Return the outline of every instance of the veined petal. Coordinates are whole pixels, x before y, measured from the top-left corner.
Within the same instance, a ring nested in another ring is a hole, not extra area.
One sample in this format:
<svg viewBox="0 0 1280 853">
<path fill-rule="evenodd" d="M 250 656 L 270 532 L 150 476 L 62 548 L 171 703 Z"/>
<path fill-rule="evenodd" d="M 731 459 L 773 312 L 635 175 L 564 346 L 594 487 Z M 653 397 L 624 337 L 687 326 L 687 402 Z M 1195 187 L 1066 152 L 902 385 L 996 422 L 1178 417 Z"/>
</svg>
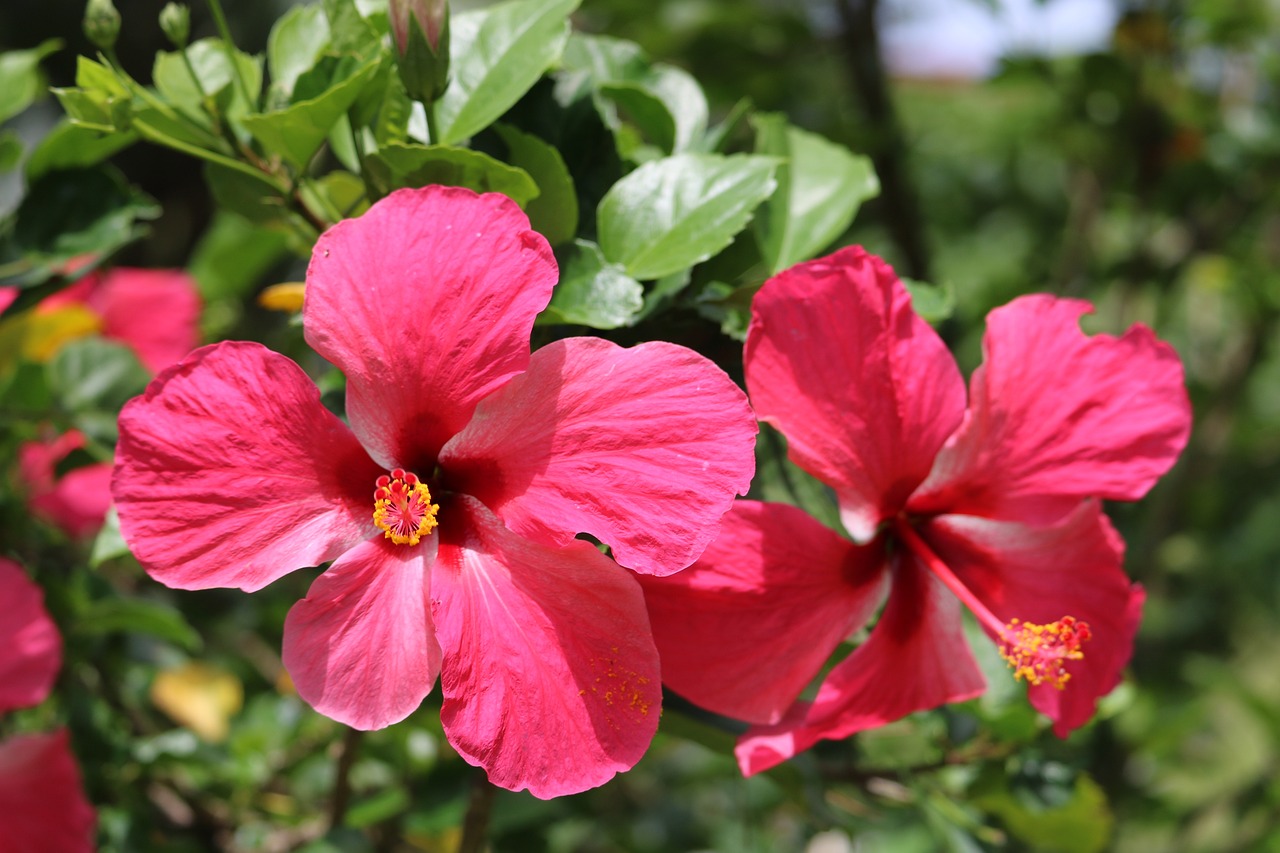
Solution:
<svg viewBox="0 0 1280 853">
<path fill-rule="evenodd" d="M 176 269 L 143 269 L 119 267 L 106 272 L 88 296 L 88 304 L 102 316 L 104 336 L 127 343 L 147 368 L 156 373 L 178 360 L 197 346 L 200 301 L 195 282 L 185 271 Z"/>
<path fill-rule="evenodd" d="M 379 535 L 347 552 L 313 582 L 306 598 L 292 606 L 284 625 L 283 661 L 301 697 L 321 713 L 360 730 L 379 729 L 401 720 L 417 708 L 433 686 L 440 669 L 441 652 L 435 638 L 428 601 L 428 573 L 435 558 L 435 535 L 414 546 L 395 545 Z"/>
<path fill-rule="evenodd" d="M 985 691 L 985 682 L 963 636 L 959 602 L 915 560 L 897 559 L 893 571 L 893 581 L 887 605 L 867 641 L 828 674 L 812 703 L 798 702 L 777 725 L 752 727 L 740 740 L 735 752 L 745 776 L 773 767 L 814 745 L 819 739 L 838 739 L 892 722 L 914 712 L 973 698 Z"/>
<path fill-rule="evenodd" d="M 990 313 L 984 344 L 986 362 L 972 375 L 970 409 L 964 423 L 939 454 L 934 470 L 911 501 L 913 511 L 985 516 L 1036 524 L 1052 523 L 1072 510 L 1083 497 L 1136 501 L 1170 468 L 1185 445 L 1190 430 L 1191 414 L 1178 354 L 1143 325 L 1135 325 L 1122 337 L 1085 335 L 1078 324 L 1080 316 L 1092 310 L 1087 302 L 1037 295 L 1020 298 Z"/>
<path fill-rule="evenodd" d="M 387 468 L 432 469 L 440 447 L 469 420 L 476 403 L 525 368 L 529 359 L 529 337 L 536 314 L 546 306 L 559 273 L 547 241 L 529 228 L 528 219 L 514 202 L 498 194 L 478 195 L 464 188 L 429 187 L 395 191 L 357 218 L 341 222 L 323 234 L 316 244 L 307 274 L 304 320 L 307 342 L 348 376 L 347 413 L 354 431 L 375 458 Z"/>
<path fill-rule="evenodd" d="M 0 609 L 0 712 L 37 705 L 48 696 L 61 664 L 62 643 L 57 628 L 44 607 L 42 591 L 17 564 L 0 556 L 0 600 L 5 604 Z"/>
<path fill-rule="evenodd" d="M 94 836 L 95 813 L 83 793 L 80 772 L 70 749 L 66 729 L 46 734 L 19 735 L 0 742 L 0 826 L 4 828 L 3 849 L 17 853 L 90 853 L 95 849 Z"/>
<path fill-rule="evenodd" d="M 294 362 L 255 343 L 227 342 L 199 349 L 155 378 L 143 395 L 127 403 L 119 418 L 120 434 L 112 486 L 123 535 L 141 564 L 159 581 L 176 588 L 238 587 L 252 592 L 294 569 L 330 561 L 374 532 L 372 490 L 382 470 L 373 463 L 344 424 L 321 405 L 317 388 Z"/>
<path fill-rule="evenodd" d="M 841 642 L 864 624 L 885 597 L 888 575 L 882 542 L 859 547 L 829 530 L 795 507 L 740 500 L 725 517 L 718 537 L 693 566 L 666 578 L 640 577 L 661 661 L 663 683 L 698 705 L 727 716 L 758 723 L 776 723 Z"/>
<path fill-rule="evenodd" d="M 759 415 L 786 435 L 791 460 L 839 492 L 843 523 L 856 541 L 870 541 L 879 522 L 902 509 L 908 496 L 927 476 L 936 453 L 964 416 L 965 392 L 958 368 L 938 335 L 912 310 L 909 295 L 886 263 L 855 246 L 822 259 L 799 264 L 770 279 L 756 295 L 744 356 L 748 391 Z"/>
<path fill-rule="evenodd" d="M 478 501 L 462 496 L 441 509 L 450 520 L 441 528 L 439 554 L 432 580 L 433 612 L 444 657 L 441 680 L 444 698 L 442 720 L 449 741 L 468 762 L 485 768 L 493 784 L 546 799 L 599 786 L 639 761 L 655 733 L 661 708 L 660 671 L 640 589 L 634 578 L 584 541 L 556 549 L 514 535 Z"/>
<path fill-rule="evenodd" d="M 1064 662 L 1070 677 L 1061 691 L 1048 682 L 1029 688 L 1030 702 L 1055 721 L 1054 730 L 1062 738 L 1091 718 L 1099 698 L 1115 688 L 1131 655 L 1144 595 L 1140 587 L 1131 583 L 1122 570 L 1123 543 L 1096 502 L 1089 501 L 1054 527 L 1038 527 L 966 516 L 942 516 L 925 523 L 920 532 L 966 586 L 1000 620 L 1046 625 L 1070 616 L 1089 625 L 1091 638 L 1080 647 L 1084 658 Z M 988 629 L 993 641 L 1001 640 Z"/>
<path fill-rule="evenodd" d="M 579 532 L 589 533 L 612 547 L 617 562 L 642 574 L 669 574 L 690 565 L 710 543 L 736 494 L 745 494 L 754 470 L 754 436 L 758 430 L 744 393 L 712 362 L 684 347 L 657 341 L 626 349 L 595 337 L 560 340 L 534 352 L 528 371 L 479 404 L 473 421 L 444 448 L 440 461 L 449 482 L 460 491 L 482 500 L 512 531 L 547 544 L 565 545 Z"/>
</svg>

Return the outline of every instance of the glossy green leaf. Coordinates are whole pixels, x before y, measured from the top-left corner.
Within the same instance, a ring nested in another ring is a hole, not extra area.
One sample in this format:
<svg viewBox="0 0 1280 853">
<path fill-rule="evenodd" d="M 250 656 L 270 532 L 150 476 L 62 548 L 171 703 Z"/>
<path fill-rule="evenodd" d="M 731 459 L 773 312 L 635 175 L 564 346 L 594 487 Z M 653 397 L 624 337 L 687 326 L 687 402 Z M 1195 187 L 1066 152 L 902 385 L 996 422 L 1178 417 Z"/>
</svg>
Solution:
<svg viewBox="0 0 1280 853">
<path fill-rule="evenodd" d="M 611 329 L 629 325 L 643 306 L 644 287 L 618 266 L 609 264 L 595 243 L 578 239 L 561 264 L 560 280 L 553 292 L 551 302 L 538 319 L 539 324 L 576 324 L 598 329 Z"/>
<path fill-rule="evenodd" d="M 774 191 L 776 159 L 749 155 L 680 154 L 644 164 L 615 184 L 600 203 L 597 219 L 599 240 L 606 259 L 623 267 L 632 277 L 643 280 L 654 279 L 688 268 L 720 251 L 747 225 L 755 208 Z"/>
<path fill-rule="evenodd" d="M 235 79 L 235 73 L 226 49 L 220 39 L 208 38 L 194 42 L 186 48 L 186 55 L 197 76 L 194 80 L 179 51 L 158 53 L 153 68 L 154 84 L 162 96 L 176 108 L 202 123 L 208 123 L 210 119 L 204 108 L 205 98 L 217 99 L 224 91 L 228 93 L 226 107 L 227 115 L 237 117 L 255 109 L 262 85 L 262 60 L 234 50 L 237 65 L 253 103 L 246 103 Z"/>
<path fill-rule="evenodd" d="M 283 109 L 261 114 L 246 116 L 241 120 L 242 125 L 271 152 L 279 154 L 295 168 L 303 169 L 323 143 L 337 120 L 344 115 L 377 71 L 378 63 L 375 59 L 365 62 L 340 81 L 336 80 L 320 94 L 315 97 L 299 101 Z"/>
<path fill-rule="evenodd" d="M 910 294 L 913 308 L 924 320 L 935 325 L 951 317 L 955 308 L 955 291 L 948 281 L 940 285 L 936 285 L 909 279 L 901 279 Z"/>
<path fill-rule="evenodd" d="M 451 82 L 436 108 L 441 139 L 432 142 L 454 143 L 472 136 L 495 121 L 535 84 L 544 72 L 559 59 L 569 36 L 569 16 L 582 0 L 511 0 L 485 9 L 458 14 L 451 20 Z"/>
<path fill-rule="evenodd" d="M 25 166 L 25 173 L 28 181 L 33 182 L 48 172 L 55 170 L 78 169 L 96 165 L 136 141 L 138 135 L 132 132 L 104 134 L 65 120 L 56 126 L 32 149 Z"/>
<path fill-rule="evenodd" d="M 289 10 L 276 23 L 269 34 L 267 48 L 267 65 L 271 78 L 271 89 L 287 101 L 299 76 L 316 65 L 330 42 L 330 25 L 323 8 L 317 5 L 298 5 Z"/>
<path fill-rule="evenodd" d="M 533 228 L 543 234 L 553 246 L 567 242 L 576 234 L 579 218 L 579 207 L 574 183 L 562 156 L 556 148 L 535 135 L 526 133 L 508 125 L 499 124 L 494 127 L 508 148 L 508 163 L 528 173 L 538 186 L 539 194 L 525 206 Z"/>
<path fill-rule="evenodd" d="M 380 39 L 377 32 L 360 12 L 358 6 L 351 0 L 324 0 L 323 5 L 329 25 L 332 50 L 341 53 L 348 53 L 364 56 L 376 47 Z"/>
<path fill-rule="evenodd" d="M 1036 850 L 1052 853 L 1094 853 L 1106 849 L 1111 833 L 1114 817 L 1108 805 L 1105 793 L 1093 779 L 1083 774 L 1076 777 L 1074 784 L 1067 792 L 1066 802 L 1047 804 L 1020 796 L 1001 775 L 1001 781 L 989 781 L 985 792 L 973 798 L 975 804 L 998 817 L 1010 833 Z"/>
<path fill-rule="evenodd" d="M 160 602 L 136 598 L 126 599 L 117 598 L 97 601 L 85 612 L 78 615 L 71 629 L 76 635 L 90 637 L 119 633 L 130 634 L 142 634 L 168 641 L 192 653 L 198 652 L 203 646 L 202 638 L 178 610 Z"/>
<path fill-rule="evenodd" d="M 417 187 L 433 184 L 467 187 L 478 192 L 501 192 L 523 206 L 539 194 L 539 188 L 528 173 L 480 152 L 448 146 L 427 146 L 415 144 L 390 143 L 366 159 L 366 167 L 371 178 L 386 192 L 403 187 Z"/>
<path fill-rule="evenodd" d="M 669 154 L 696 149 L 707 131 L 708 105 L 701 87 L 687 72 L 673 66 L 659 64 L 628 81 L 605 84 L 600 90 L 625 109 L 644 133 Z"/>
<path fill-rule="evenodd" d="M 61 47 L 61 40 L 49 39 L 32 49 L 0 52 L 0 122 L 5 121 L 23 111 L 46 91 L 39 65 L 41 60 Z"/>
<path fill-rule="evenodd" d="M 862 202 L 879 194 L 879 184 L 869 158 L 853 154 L 844 147 L 790 125 L 780 114 L 756 116 L 757 153 L 776 156 L 784 160 L 777 171 L 778 190 L 761 209 L 755 225 L 762 253 L 771 272 L 777 272 L 814 256 L 829 245 L 848 228 Z"/>
<path fill-rule="evenodd" d="M 286 237 L 277 231 L 256 227 L 244 218 L 221 210 L 195 247 L 187 268 L 197 283 L 201 295 L 207 302 L 245 295 L 261 282 L 261 276 L 287 253 Z"/>
<path fill-rule="evenodd" d="M 108 511 L 103 524 L 95 538 L 91 550 L 89 564 L 91 568 L 97 568 L 105 562 L 128 555 L 130 552 L 120 530 L 118 514 L 113 505 Z"/>
<path fill-rule="evenodd" d="M 56 402 L 63 411 L 77 413 L 91 410 L 117 412 L 124 403 L 144 390 L 151 376 L 127 346 L 98 337 L 88 337 L 71 341 L 62 346 L 47 365 L 48 380 Z"/>
</svg>

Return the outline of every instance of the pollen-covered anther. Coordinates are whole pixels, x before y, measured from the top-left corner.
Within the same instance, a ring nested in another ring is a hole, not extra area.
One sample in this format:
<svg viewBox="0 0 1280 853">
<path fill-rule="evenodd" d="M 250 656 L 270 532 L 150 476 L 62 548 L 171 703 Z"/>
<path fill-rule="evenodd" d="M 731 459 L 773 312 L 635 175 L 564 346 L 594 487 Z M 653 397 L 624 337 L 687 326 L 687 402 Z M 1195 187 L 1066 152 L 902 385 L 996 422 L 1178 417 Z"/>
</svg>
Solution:
<svg viewBox="0 0 1280 853">
<path fill-rule="evenodd" d="M 427 486 L 414 474 L 398 468 L 376 479 L 374 496 L 375 502 L 373 517 L 374 523 L 384 531 L 384 537 L 398 544 L 416 545 L 422 537 L 428 535 L 437 525 L 436 515 L 440 506 L 431 502 L 431 495 Z"/>
<path fill-rule="evenodd" d="M 1014 619 L 1005 626 L 999 648 L 1000 655 L 1014 671 L 1014 679 L 1026 679 L 1030 685 L 1049 683 L 1061 691 L 1072 676 L 1066 669 L 1066 662 L 1083 659 L 1082 644 L 1092 638 L 1089 624 L 1066 615 L 1061 620 L 1042 625 Z"/>
</svg>

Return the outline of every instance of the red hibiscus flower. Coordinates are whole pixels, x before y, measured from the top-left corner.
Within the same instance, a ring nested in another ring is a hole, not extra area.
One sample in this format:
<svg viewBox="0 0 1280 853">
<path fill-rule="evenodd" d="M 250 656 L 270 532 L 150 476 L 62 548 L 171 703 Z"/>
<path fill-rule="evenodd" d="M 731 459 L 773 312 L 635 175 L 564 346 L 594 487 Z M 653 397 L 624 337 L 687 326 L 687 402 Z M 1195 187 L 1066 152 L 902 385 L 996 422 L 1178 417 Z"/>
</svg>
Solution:
<svg viewBox="0 0 1280 853">
<path fill-rule="evenodd" d="M 93 463 L 72 469 L 59 478 L 56 474 L 56 466 L 72 452 L 84 446 L 85 438 L 79 431 L 72 430 L 49 440 L 26 442 L 18 450 L 19 475 L 27 490 L 28 505 L 32 513 L 62 529 L 69 536 L 79 538 L 91 535 L 101 527 L 111 502 L 109 489 L 112 467 L 109 463 Z"/>
<path fill-rule="evenodd" d="M 0 827 L 4 827 L 0 849 L 18 851 L 48 851 L 52 853 L 84 853 L 93 849 L 94 812 L 82 793 L 80 774 L 69 748 L 66 730 L 51 733 L 19 735 L 0 741 Z M 0 610 L 0 712 L 37 705 L 47 697 L 61 662 L 61 638 L 44 607 L 41 592 L 16 563 L 0 557 L 0 599 L 6 603 Z"/>
<path fill-rule="evenodd" d="M 302 697 L 322 713 L 363 730 L 385 726 L 410 715 L 440 677 L 444 729 L 455 749 L 500 786 L 550 798 L 601 784 L 639 760 L 656 728 L 661 695 L 657 659 L 639 585 L 618 563 L 640 573 L 667 574 L 691 564 L 714 537 L 722 516 L 751 479 L 754 424 L 745 396 L 717 367 L 688 349 L 660 342 L 625 348 L 592 337 L 561 340 L 529 354 L 529 334 L 558 277 L 551 249 L 510 199 L 453 188 L 400 190 L 320 237 L 307 274 L 304 322 L 308 343 L 347 375 L 346 424 L 322 407 L 317 389 L 297 365 L 257 344 L 229 342 L 200 349 L 163 373 L 122 412 L 113 490 L 124 536 L 152 577 L 178 588 L 236 587 L 255 591 L 294 569 L 334 561 L 290 612 L 284 627 L 283 660 Z M 612 547 L 617 564 L 575 535 L 586 532 Z"/>
<path fill-rule="evenodd" d="M 1030 700 L 1063 736 L 1089 719 L 1099 699 L 1117 684 L 1131 651 L 1144 593 L 1122 571 L 1123 543 L 1100 510 L 1099 499 L 1138 500 L 1173 463 L 1189 435 L 1190 413 L 1177 354 L 1139 325 L 1120 337 L 1084 335 L 1077 322 L 1089 304 L 1045 296 L 1022 297 L 988 315 L 984 363 L 972 376 L 967 400 L 958 367 L 935 332 L 911 310 L 909 295 L 886 264 L 856 247 L 790 269 L 767 282 L 756 297 L 744 358 L 748 390 L 758 414 L 788 437 L 790 459 L 834 489 L 850 542 L 793 507 L 740 501 L 698 563 L 673 578 L 642 578 L 667 685 L 701 706 L 756 723 L 736 749 L 744 773 L 766 769 L 813 745 L 982 693 L 986 685 L 961 633 L 961 604 L 969 609 L 1028 688 Z M 812 701 L 795 701 L 839 644 L 866 623 L 884 605 L 866 641 L 828 673 Z"/>
</svg>

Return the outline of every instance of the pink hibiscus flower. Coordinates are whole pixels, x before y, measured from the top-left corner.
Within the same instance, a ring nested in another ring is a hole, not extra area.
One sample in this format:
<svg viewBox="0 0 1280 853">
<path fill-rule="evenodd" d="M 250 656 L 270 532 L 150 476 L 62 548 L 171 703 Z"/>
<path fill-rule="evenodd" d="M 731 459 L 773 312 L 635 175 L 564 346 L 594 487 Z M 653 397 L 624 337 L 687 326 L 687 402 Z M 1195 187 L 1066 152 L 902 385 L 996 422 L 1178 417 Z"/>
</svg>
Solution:
<svg viewBox="0 0 1280 853">
<path fill-rule="evenodd" d="M 968 398 L 958 368 L 937 334 L 912 311 L 908 294 L 886 264 L 856 247 L 789 269 L 767 282 L 755 298 L 745 353 L 747 387 L 757 412 L 788 437 L 790 459 L 834 489 L 850 542 L 793 507 L 743 501 L 726 518 L 719 537 L 692 568 L 670 578 L 642 578 L 667 686 L 708 708 L 755 724 L 736 749 L 744 774 L 767 769 L 824 739 L 838 739 L 918 711 L 978 696 L 986 686 L 962 634 L 961 605 L 967 607 L 1029 689 L 1029 699 L 1062 737 L 1089 719 L 1099 699 L 1117 684 L 1131 651 L 1144 593 L 1122 571 L 1123 543 L 1100 510 L 1099 499 L 1138 500 L 1173 463 L 1189 436 L 1190 414 L 1179 357 L 1140 325 L 1120 337 L 1084 335 L 1077 324 L 1088 303 L 1043 296 L 1022 297 L 988 315 L 984 364 L 972 376 Z M 796 700 L 839 644 L 867 622 L 886 603 L 866 641 L 828 673 L 811 702 Z"/>
<path fill-rule="evenodd" d="M 4 827 L 0 849 L 18 851 L 48 851 L 52 853 L 80 853 L 93 850 L 94 812 L 84 796 L 79 771 L 69 747 L 66 730 L 51 733 L 19 735 L 0 741 L 0 827 Z M 0 599 L 6 603 L 0 610 L 0 712 L 37 705 L 48 696 L 61 662 L 61 639 L 43 604 L 41 591 L 17 564 L 0 557 Z"/>
<path fill-rule="evenodd" d="M 28 505 L 34 515 L 55 525 L 71 537 L 79 538 L 91 535 L 101 527 L 111 502 L 110 485 L 112 466 L 108 463 L 93 463 L 72 469 L 60 477 L 56 475 L 56 466 L 72 452 L 84 446 L 85 438 L 79 431 L 71 430 L 49 440 L 27 442 L 20 446 L 18 456 L 18 473 L 27 490 Z"/>
<path fill-rule="evenodd" d="M 333 561 L 285 620 L 283 658 L 301 696 L 322 713 L 362 730 L 386 726 L 410 715 L 441 677 L 444 729 L 455 749 L 499 786 L 549 797 L 597 786 L 637 762 L 655 732 L 661 698 L 658 663 L 639 585 L 628 571 L 665 575 L 691 564 L 714 537 L 721 517 L 751 480 L 755 424 L 743 393 L 713 364 L 683 347 L 653 342 L 626 349 L 596 338 L 566 338 L 529 353 L 531 324 L 548 301 L 558 273 L 549 246 L 510 199 L 451 188 L 398 191 L 319 238 L 307 275 L 304 321 L 308 343 L 347 375 L 347 425 L 322 407 L 317 389 L 297 365 L 257 344 L 230 342 L 199 349 L 160 376 L 122 412 L 113 490 L 125 539 L 154 578 L 177 588 L 237 587 L 255 591 L 294 569 Z M 582 531 L 611 546 L 617 564 L 575 536 Z"/>
</svg>

